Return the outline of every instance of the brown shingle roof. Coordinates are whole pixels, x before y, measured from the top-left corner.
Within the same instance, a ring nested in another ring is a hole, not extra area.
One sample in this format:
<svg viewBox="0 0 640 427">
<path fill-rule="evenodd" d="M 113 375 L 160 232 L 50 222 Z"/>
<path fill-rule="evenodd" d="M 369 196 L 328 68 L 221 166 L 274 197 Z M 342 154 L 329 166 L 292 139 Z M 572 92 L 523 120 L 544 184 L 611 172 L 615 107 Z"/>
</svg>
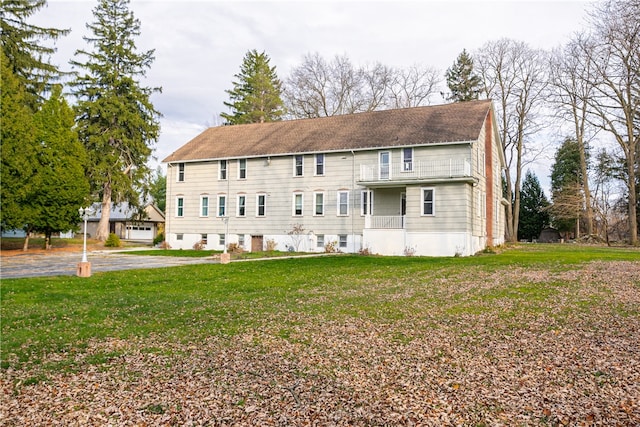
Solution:
<svg viewBox="0 0 640 427">
<path fill-rule="evenodd" d="M 296 153 L 325 152 L 426 144 L 477 140 L 492 101 L 483 100 L 461 103 L 371 112 L 311 119 L 305 119 L 255 124 L 225 126 L 209 128 L 167 157 L 162 162 L 178 162 L 211 159 L 249 157 Z"/>
</svg>

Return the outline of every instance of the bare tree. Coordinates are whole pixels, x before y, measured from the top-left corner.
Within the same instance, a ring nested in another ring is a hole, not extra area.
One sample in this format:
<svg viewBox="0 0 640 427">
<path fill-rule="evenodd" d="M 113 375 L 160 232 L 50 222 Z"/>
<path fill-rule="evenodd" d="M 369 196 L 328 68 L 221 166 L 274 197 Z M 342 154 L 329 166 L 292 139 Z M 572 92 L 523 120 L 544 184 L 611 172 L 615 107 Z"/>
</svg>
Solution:
<svg viewBox="0 0 640 427">
<path fill-rule="evenodd" d="M 293 69 L 284 86 L 284 99 L 289 114 L 295 118 L 307 118 L 329 116 L 393 108 L 411 107 L 428 104 L 432 95 L 436 93 L 440 82 L 439 71 L 432 68 L 415 65 L 407 69 L 394 69 L 380 63 L 358 67 L 354 66 L 347 56 L 337 56 L 329 63 L 317 53 L 305 55 L 301 65 Z"/>
<path fill-rule="evenodd" d="M 430 99 L 434 94 L 438 93 L 437 89 L 441 82 L 440 71 L 434 68 L 416 64 L 406 69 L 399 69 L 394 72 L 394 76 L 389 88 L 389 97 L 388 104 L 390 108 L 406 108 L 427 105 L 430 103 Z"/>
<path fill-rule="evenodd" d="M 576 141 L 580 157 L 580 165 L 582 192 L 584 199 L 584 217 L 587 235 L 593 235 L 593 213 L 592 200 L 588 176 L 588 142 L 589 138 L 588 131 L 588 101 L 593 92 L 594 73 L 589 61 L 585 61 L 582 54 L 583 49 L 589 50 L 588 41 L 583 35 L 576 35 L 575 39 L 571 41 L 562 49 L 554 51 L 550 58 L 550 66 L 551 102 L 558 108 L 554 109 L 561 118 L 572 125 L 572 139 Z"/>
<path fill-rule="evenodd" d="M 591 13 L 592 37 L 589 43 L 581 45 L 584 60 L 588 61 L 595 73 L 593 95 L 589 99 L 589 106 L 592 113 L 592 123 L 613 136 L 624 154 L 626 165 L 625 175 L 627 179 L 628 199 L 628 218 L 631 245 L 638 245 L 637 206 L 637 197 L 636 182 L 638 171 L 638 154 L 640 150 L 640 133 L 638 127 L 638 118 L 640 114 L 640 98 L 639 94 L 640 80 L 640 0 L 609 0 L 597 5 Z"/>
<path fill-rule="evenodd" d="M 474 57 L 478 72 L 483 81 L 485 95 L 496 103 L 496 110 L 507 167 L 505 171 L 507 198 L 512 202 L 507 210 L 506 239 L 510 241 L 516 241 L 519 218 L 521 182 L 525 163 L 525 156 L 532 148 L 531 137 L 542 128 L 538 121 L 540 109 L 544 101 L 545 90 L 548 82 L 546 68 L 546 53 L 529 47 L 526 43 L 503 38 L 499 40 L 486 43 Z"/>
</svg>

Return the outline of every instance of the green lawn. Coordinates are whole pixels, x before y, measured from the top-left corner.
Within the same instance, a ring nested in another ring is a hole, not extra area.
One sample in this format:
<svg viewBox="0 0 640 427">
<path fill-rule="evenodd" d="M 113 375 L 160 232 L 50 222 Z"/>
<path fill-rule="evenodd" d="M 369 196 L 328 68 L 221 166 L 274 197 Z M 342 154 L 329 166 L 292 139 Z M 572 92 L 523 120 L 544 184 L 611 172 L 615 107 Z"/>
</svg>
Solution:
<svg viewBox="0 0 640 427">
<path fill-rule="evenodd" d="M 577 342 L 587 339 L 589 347 L 580 354 L 594 353 L 594 360 L 608 360 L 598 353 L 601 337 L 614 336 L 634 340 L 619 331 L 638 330 L 640 279 L 640 250 L 633 248 L 566 245 L 520 245 L 494 253 L 462 258 L 385 257 L 346 255 L 201 265 L 93 274 L 91 278 L 63 277 L 2 280 L 2 367 L 19 387 L 60 382 L 64 373 L 83 375 L 99 370 L 121 372 L 128 358 L 154 354 L 169 358 L 165 363 L 169 371 L 153 371 L 159 362 L 144 365 L 160 378 L 186 370 L 183 359 L 198 366 L 211 364 L 208 375 L 218 375 L 219 357 L 242 358 L 244 364 L 261 364 L 269 354 L 278 354 L 278 364 L 290 364 L 300 381 L 308 381 L 309 400 L 331 383 L 330 390 L 358 390 L 356 386 L 340 379 L 358 371 L 369 389 L 382 381 L 369 365 L 393 367 L 393 361 L 403 368 L 385 375 L 402 377 L 423 364 L 437 370 L 421 390 L 441 399 L 440 384 L 448 385 L 447 393 L 469 385 L 459 421 L 479 420 L 477 425 L 497 423 L 502 413 L 525 411 L 527 400 L 506 400 L 503 407 L 484 407 L 486 398 L 471 395 L 493 381 L 490 366 L 509 363 L 504 370 L 537 371 L 544 382 L 547 357 L 552 365 Z M 274 392 L 273 384 L 292 374 L 265 366 L 254 378 L 266 378 L 259 398 L 249 390 L 239 398 L 243 405 L 255 398 L 255 407 L 268 406 L 263 395 Z M 621 346 L 626 361 L 615 360 L 640 376 L 640 355 L 627 350 L 628 343 Z M 592 376 L 565 378 L 573 369 L 566 368 L 555 380 L 554 387 L 572 381 L 590 390 Z M 334 398 L 347 408 L 349 424 L 364 424 L 343 394 Z M 561 412 L 555 419 L 540 408 L 534 418 L 544 425 L 562 421 Z M 597 382 L 622 380 L 596 364 Z M 384 390 L 414 402 L 406 386 Z M 222 379 L 242 389 L 252 377 L 230 378 Z M 386 411 L 370 423 L 395 423 Z M 472 364 L 480 365 L 481 376 L 473 374 Z M 301 397 L 291 391 L 293 403 L 301 404 Z M 168 408 L 169 397 L 155 408 Z M 235 415 L 239 420 L 249 415 L 242 411 Z M 404 378 L 407 385 L 420 378 Z M 521 343 L 522 337 L 537 337 Z M 575 399 L 576 408 L 585 406 Z M 177 415 L 177 424 L 186 420 Z M 609 418 L 617 422 L 627 418 Z"/>
</svg>

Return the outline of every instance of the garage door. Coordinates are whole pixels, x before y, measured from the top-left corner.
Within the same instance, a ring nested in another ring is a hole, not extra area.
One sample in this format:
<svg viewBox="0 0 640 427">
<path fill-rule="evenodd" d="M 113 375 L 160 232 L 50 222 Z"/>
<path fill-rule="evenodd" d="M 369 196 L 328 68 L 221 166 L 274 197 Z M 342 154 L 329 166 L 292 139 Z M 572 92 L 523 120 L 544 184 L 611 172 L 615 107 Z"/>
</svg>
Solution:
<svg viewBox="0 0 640 427">
<path fill-rule="evenodd" d="M 153 240 L 154 236 L 153 235 L 153 230 L 151 226 L 139 225 L 127 225 L 127 239 L 132 240 Z"/>
</svg>

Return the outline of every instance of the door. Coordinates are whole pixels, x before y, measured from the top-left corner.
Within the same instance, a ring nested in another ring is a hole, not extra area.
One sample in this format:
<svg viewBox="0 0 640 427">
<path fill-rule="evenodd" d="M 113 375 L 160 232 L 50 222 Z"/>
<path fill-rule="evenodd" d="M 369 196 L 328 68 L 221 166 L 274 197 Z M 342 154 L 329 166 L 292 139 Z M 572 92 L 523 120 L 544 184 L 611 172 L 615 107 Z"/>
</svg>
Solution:
<svg viewBox="0 0 640 427">
<path fill-rule="evenodd" d="M 379 180 L 388 180 L 390 177 L 390 152 L 386 151 L 379 153 Z"/>
<path fill-rule="evenodd" d="M 251 251 L 254 252 L 259 252 L 263 251 L 263 236 L 252 236 L 251 239 Z"/>
</svg>

